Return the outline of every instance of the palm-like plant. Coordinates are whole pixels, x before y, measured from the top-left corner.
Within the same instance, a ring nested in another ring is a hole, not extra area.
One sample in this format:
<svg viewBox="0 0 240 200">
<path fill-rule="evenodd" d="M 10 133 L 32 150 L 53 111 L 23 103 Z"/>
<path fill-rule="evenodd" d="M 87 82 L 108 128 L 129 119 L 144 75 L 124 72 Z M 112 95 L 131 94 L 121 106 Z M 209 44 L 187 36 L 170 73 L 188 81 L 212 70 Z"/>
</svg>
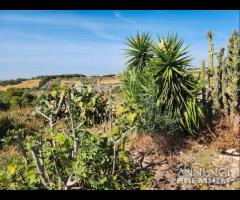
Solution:
<svg viewBox="0 0 240 200">
<path fill-rule="evenodd" d="M 141 70 L 145 67 L 146 67 L 150 60 L 152 56 L 151 51 L 152 42 L 149 34 L 148 33 L 144 33 L 140 35 L 141 34 L 137 33 L 136 37 L 133 37 L 127 38 L 127 43 L 124 44 L 126 44 L 131 48 L 129 49 L 125 49 L 126 51 L 126 55 L 130 58 L 127 63 L 129 68 L 135 68 Z"/>
<path fill-rule="evenodd" d="M 161 107 L 162 111 L 170 114 L 174 119 L 178 118 L 180 120 L 180 124 L 184 129 L 186 128 L 188 132 L 193 133 L 195 129 L 199 128 L 199 118 L 202 118 L 203 114 L 196 98 L 198 89 L 194 78 L 190 75 L 186 69 L 186 67 L 190 65 L 191 58 L 187 55 L 188 51 L 187 52 L 188 47 L 183 48 L 183 40 L 179 39 L 177 35 L 168 35 L 167 39 L 163 38 L 159 39 L 159 43 L 154 45 L 153 48 L 154 56 L 155 54 L 154 61 L 155 65 L 154 70 L 155 70 L 154 75 L 156 82 L 158 86 L 158 99 L 157 104 Z"/>
<path fill-rule="evenodd" d="M 175 126 L 177 121 L 171 120 L 170 116 L 166 115 L 160 111 L 159 107 L 156 106 L 157 95 L 156 90 L 156 86 L 151 68 L 147 67 L 141 71 L 134 69 L 129 69 L 125 71 L 121 74 L 123 97 L 124 101 L 123 102 L 123 106 L 125 110 L 125 114 L 131 116 L 134 112 L 135 120 L 135 125 L 138 129 L 139 132 L 150 132 L 152 133 L 156 131 L 160 131 L 163 133 L 170 133 L 175 132 L 179 129 Z"/>
</svg>

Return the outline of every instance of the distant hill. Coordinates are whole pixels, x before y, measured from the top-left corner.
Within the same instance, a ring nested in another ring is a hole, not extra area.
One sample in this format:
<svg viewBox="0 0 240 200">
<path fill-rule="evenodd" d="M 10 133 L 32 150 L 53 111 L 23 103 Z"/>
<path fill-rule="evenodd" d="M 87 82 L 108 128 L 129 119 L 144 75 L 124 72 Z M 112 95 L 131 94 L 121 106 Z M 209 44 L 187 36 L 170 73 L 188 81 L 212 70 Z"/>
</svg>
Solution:
<svg viewBox="0 0 240 200">
<path fill-rule="evenodd" d="M 98 76 L 87 76 L 80 74 L 64 74 L 60 75 L 43 75 L 31 78 L 32 79 L 21 79 L 19 78 L 15 80 L 10 80 L 0 81 L 0 91 L 4 91 L 10 88 L 40 88 L 44 89 L 45 88 L 49 88 L 53 85 L 55 84 L 66 85 L 72 85 L 76 83 L 77 81 L 81 81 L 84 84 L 88 84 L 111 85 L 115 85 L 120 83 L 119 79 L 117 75 L 113 74 Z"/>
</svg>

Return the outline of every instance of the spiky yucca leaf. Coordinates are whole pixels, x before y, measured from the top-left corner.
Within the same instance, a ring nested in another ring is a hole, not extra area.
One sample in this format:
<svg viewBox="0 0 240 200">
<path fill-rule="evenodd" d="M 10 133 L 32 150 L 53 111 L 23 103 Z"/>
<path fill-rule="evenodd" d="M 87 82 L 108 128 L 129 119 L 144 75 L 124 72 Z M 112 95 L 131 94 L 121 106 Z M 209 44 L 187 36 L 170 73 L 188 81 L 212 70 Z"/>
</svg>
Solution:
<svg viewBox="0 0 240 200">
<path fill-rule="evenodd" d="M 202 117 L 202 112 L 198 102 L 197 103 L 196 97 L 199 89 L 197 83 L 193 77 L 185 68 L 190 65 L 191 58 L 187 55 L 188 51 L 187 52 L 188 47 L 183 48 L 183 40 L 179 39 L 177 35 L 168 35 L 168 37 L 159 39 L 161 45 L 155 44 L 153 47 L 153 51 L 155 55 L 154 59 L 155 67 L 155 73 L 154 77 L 158 86 L 158 103 L 161 108 L 163 112 L 167 112 L 171 115 L 173 119 L 179 118 L 181 121 L 180 125 L 190 133 L 192 133 L 199 128 L 199 121 Z"/>
<path fill-rule="evenodd" d="M 127 38 L 127 43 L 124 44 L 126 44 L 131 48 L 129 49 L 125 49 L 126 51 L 126 55 L 131 58 L 128 61 L 128 67 L 131 68 L 135 68 L 141 70 L 149 63 L 150 59 L 152 56 L 151 52 L 151 48 L 152 42 L 149 34 L 147 33 L 143 33 L 141 36 L 138 32 L 136 36 L 137 37 L 133 37 Z"/>
</svg>

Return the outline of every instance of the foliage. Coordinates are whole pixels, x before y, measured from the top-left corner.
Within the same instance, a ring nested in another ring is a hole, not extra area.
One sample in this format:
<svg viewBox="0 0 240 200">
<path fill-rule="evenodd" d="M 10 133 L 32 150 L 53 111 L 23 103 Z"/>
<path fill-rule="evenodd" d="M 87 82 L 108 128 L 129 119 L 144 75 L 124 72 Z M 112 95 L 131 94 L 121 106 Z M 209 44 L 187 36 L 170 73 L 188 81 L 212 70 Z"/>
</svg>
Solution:
<svg viewBox="0 0 240 200">
<path fill-rule="evenodd" d="M 0 111 L 5 111 L 9 109 L 10 107 L 10 103 L 4 100 L 0 99 Z"/>
<path fill-rule="evenodd" d="M 87 129 L 92 127 L 91 119 L 94 114 L 102 116 L 103 110 L 97 108 L 99 100 L 101 96 L 92 91 L 89 87 L 80 87 L 76 88 L 71 88 L 60 91 L 53 91 L 48 95 L 41 98 L 36 108 L 36 114 L 40 117 L 44 118 L 50 128 L 39 127 L 38 131 L 29 132 L 25 129 L 18 129 L 11 132 L 8 142 L 13 142 L 17 145 L 22 157 L 25 158 L 25 164 L 19 164 L 20 168 L 16 167 L 16 164 L 10 163 L 10 169 L 1 173 L 7 183 L 15 183 L 9 185 L 9 188 L 16 189 L 20 188 L 31 189 L 37 188 L 50 189 L 70 189 L 74 187 L 80 189 L 137 189 L 144 186 L 148 181 L 148 174 L 138 169 L 136 165 L 128 154 L 123 143 L 126 139 L 126 133 L 122 133 L 117 129 L 107 133 L 106 135 L 101 135 L 92 133 Z M 91 110 L 96 111 L 98 112 L 88 112 Z M 13 174 L 9 176 L 9 172 Z"/>
<path fill-rule="evenodd" d="M 181 128 L 185 130 L 189 133 L 194 134 L 199 128 L 199 123 L 203 117 L 203 113 L 199 104 L 197 97 L 199 94 L 199 90 L 198 83 L 193 77 L 185 68 L 190 65 L 191 58 L 186 54 L 188 54 L 187 47 L 183 48 L 183 42 L 180 38 L 179 40 L 177 35 L 168 35 L 168 37 L 159 39 L 159 43 L 154 45 L 153 50 L 155 54 L 155 60 L 154 58 L 155 67 L 155 71 L 154 75 L 158 89 L 157 93 L 158 95 L 158 99 L 157 104 L 160 105 L 162 111 L 168 113 L 174 119 L 180 119 Z"/>
<path fill-rule="evenodd" d="M 24 89 L 15 88 L 11 88 L 4 92 L 1 92 L 0 98 L 0 102 L 4 102 L 3 105 L 3 107 L 5 107 L 6 111 L 9 106 L 13 108 L 20 108 L 31 105 L 34 101 L 35 100 L 35 96 L 31 94 L 28 90 Z"/>
<path fill-rule="evenodd" d="M 0 81 L 0 85 L 3 86 L 12 85 L 16 85 L 21 83 L 26 80 L 28 79 L 17 78 L 19 79 L 13 80 L 14 79 L 8 80 Z"/>
<path fill-rule="evenodd" d="M 140 67 L 135 67 L 136 71 L 131 68 L 122 75 L 123 83 L 123 91 L 126 95 L 127 105 L 131 106 L 132 112 L 138 117 L 137 123 L 141 123 L 140 127 L 146 130 L 146 127 L 152 129 L 161 128 L 167 130 L 166 126 L 173 127 L 177 132 L 177 124 L 182 131 L 186 131 L 191 134 L 195 134 L 199 128 L 200 123 L 203 117 L 203 113 L 198 99 L 197 98 L 200 92 L 200 85 L 187 70 L 186 67 L 188 67 L 191 60 L 187 53 L 187 48 L 182 48 L 183 41 L 178 39 L 178 35 L 170 35 L 166 38 L 160 38 L 157 43 L 150 42 L 151 40 L 148 35 L 144 34 L 142 36 L 138 35 L 134 38 L 128 39 L 128 45 L 133 48 L 126 52 L 132 57 L 129 61 L 129 66 L 133 65 L 141 65 Z M 145 61 L 144 64 L 145 68 L 143 69 L 141 60 Z M 139 52 L 144 49 L 145 54 Z M 168 123 L 162 123 L 167 119 Z M 140 55 L 145 56 L 144 59 Z M 140 68 L 142 71 L 137 70 Z"/>
<path fill-rule="evenodd" d="M 168 133 L 177 131 L 178 129 L 176 125 L 176 121 L 173 120 L 159 109 L 156 105 L 157 97 L 157 92 L 156 94 L 157 89 L 151 72 L 148 68 L 145 68 L 141 73 L 137 70 L 133 69 L 126 71 L 122 74 L 122 80 L 123 84 L 122 88 L 123 94 L 123 98 L 124 100 L 122 106 L 122 111 L 120 111 L 120 115 L 126 115 L 130 125 L 135 125 L 140 132 L 148 131 L 153 133 L 157 131 L 161 131 L 163 133 Z"/>
<path fill-rule="evenodd" d="M 136 68 L 140 70 L 141 70 L 145 67 L 146 67 L 149 62 L 151 57 L 152 57 L 151 50 L 151 43 L 152 45 L 151 39 L 149 34 L 145 33 L 144 32 L 141 36 L 138 32 L 135 38 L 133 37 L 127 38 L 127 43 L 126 43 L 131 49 L 126 50 L 126 54 L 129 58 L 130 57 L 128 61 L 128 67 L 131 68 Z"/>
<path fill-rule="evenodd" d="M 8 135 L 10 131 L 15 129 L 22 128 L 25 126 L 23 123 L 18 121 L 13 118 L 6 115 L 2 115 L 1 117 L 0 115 L 0 148 L 2 148 L 2 140 L 4 140 Z"/>
<path fill-rule="evenodd" d="M 52 113 L 54 109 L 56 110 L 61 108 L 61 104 L 64 104 L 65 107 L 66 105 L 66 99 L 64 99 L 64 95 L 67 93 L 71 92 L 71 98 L 74 98 L 74 94 L 76 97 L 73 102 L 76 107 L 77 111 L 74 111 L 76 116 L 80 121 L 83 120 L 85 121 L 85 125 L 89 125 L 98 124 L 102 121 L 104 117 L 107 114 L 106 107 L 107 100 L 104 98 L 104 94 L 96 92 L 91 86 L 82 86 L 78 87 L 74 87 L 69 89 L 64 90 L 56 89 L 52 90 L 52 92 L 46 95 L 44 93 L 38 100 L 37 109 L 42 112 L 45 113 L 49 114 L 54 117 L 56 113 Z M 65 115 L 65 113 L 60 112 L 62 110 L 58 110 L 58 111 L 61 115 Z M 58 101 L 60 104 L 57 104 Z"/>
</svg>

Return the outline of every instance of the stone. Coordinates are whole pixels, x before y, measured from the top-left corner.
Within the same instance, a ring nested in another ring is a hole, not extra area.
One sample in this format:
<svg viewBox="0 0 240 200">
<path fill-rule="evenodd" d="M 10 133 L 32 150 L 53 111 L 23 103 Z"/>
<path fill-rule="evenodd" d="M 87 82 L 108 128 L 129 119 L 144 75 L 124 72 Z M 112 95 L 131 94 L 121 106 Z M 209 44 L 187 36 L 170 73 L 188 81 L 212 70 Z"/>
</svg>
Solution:
<svg viewBox="0 0 240 200">
<path fill-rule="evenodd" d="M 228 154 L 234 156 L 240 156 L 240 152 L 235 149 L 230 149 L 223 151 L 223 154 Z"/>
<path fill-rule="evenodd" d="M 230 169 L 231 174 L 231 178 L 235 179 L 239 177 L 240 175 L 240 157 L 231 156 L 227 155 L 221 155 L 219 156 L 222 163 L 222 166 L 226 168 L 226 166 L 229 170 Z"/>
</svg>

